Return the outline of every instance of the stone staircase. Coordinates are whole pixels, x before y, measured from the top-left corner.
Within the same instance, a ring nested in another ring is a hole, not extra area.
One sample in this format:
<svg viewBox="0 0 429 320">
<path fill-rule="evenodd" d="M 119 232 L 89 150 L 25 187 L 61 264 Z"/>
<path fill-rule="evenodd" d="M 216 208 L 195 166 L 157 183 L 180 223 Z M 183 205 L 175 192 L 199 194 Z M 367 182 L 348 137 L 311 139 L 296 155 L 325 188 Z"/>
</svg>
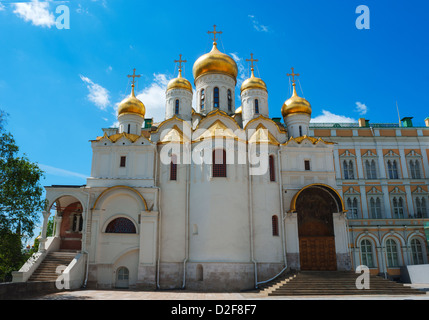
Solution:
<svg viewBox="0 0 429 320">
<path fill-rule="evenodd" d="M 378 276 L 370 276 L 369 289 L 362 289 L 360 290 L 356 288 L 356 280 L 360 275 L 353 272 L 331 271 L 298 271 L 300 272 L 290 273 L 285 275 L 273 282 L 267 284 L 260 288 L 261 291 L 269 296 L 309 296 L 332 295 L 413 295 L 426 294 L 426 292 L 408 287 L 396 282 L 388 280 Z"/>
<path fill-rule="evenodd" d="M 54 281 L 58 278 L 59 274 L 56 273 L 56 267 L 63 265 L 68 266 L 76 255 L 76 251 L 66 251 L 60 250 L 62 251 L 48 253 L 45 258 L 39 266 L 34 272 L 28 280 L 28 281 L 32 282 L 37 281 Z"/>
</svg>

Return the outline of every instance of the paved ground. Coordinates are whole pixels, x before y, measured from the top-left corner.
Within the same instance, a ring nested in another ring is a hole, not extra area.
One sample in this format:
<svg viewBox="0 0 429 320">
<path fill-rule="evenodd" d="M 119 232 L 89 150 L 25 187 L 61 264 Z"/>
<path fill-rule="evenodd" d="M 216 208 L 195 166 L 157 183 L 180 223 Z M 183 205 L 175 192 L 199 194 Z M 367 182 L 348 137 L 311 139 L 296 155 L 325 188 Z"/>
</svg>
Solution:
<svg viewBox="0 0 429 320">
<path fill-rule="evenodd" d="M 429 300 L 429 294 L 423 295 L 390 296 L 380 295 L 341 296 L 310 296 L 300 297 L 296 296 L 274 297 L 269 297 L 262 293 L 254 293 L 250 292 L 244 293 L 209 293 L 178 291 L 143 291 L 121 290 L 80 290 L 78 291 L 65 291 L 33 298 L 37 300 Z"/>
</svg>

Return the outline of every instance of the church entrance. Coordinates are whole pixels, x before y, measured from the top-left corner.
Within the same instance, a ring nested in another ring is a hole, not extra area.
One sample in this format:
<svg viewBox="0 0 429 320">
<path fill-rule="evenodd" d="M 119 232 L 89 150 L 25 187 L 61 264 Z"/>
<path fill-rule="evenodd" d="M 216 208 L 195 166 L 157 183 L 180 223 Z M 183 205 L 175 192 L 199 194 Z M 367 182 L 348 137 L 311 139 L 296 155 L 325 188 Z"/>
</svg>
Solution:
<svg viewBox="0 0 429 320">
<path fill-rule="evenodd" d="M 337 271 L 337 265 L 334 228 L 333 223 L 333 212 L 339 212 L 339 204 L 332 191 L 323 186 L 312 186 L 302 190 L 299 194 L 296 200 L 296 209 L 298 220 L 299 250 L 300 254 L 300 262 L 301 270 Z"/>
</svg>

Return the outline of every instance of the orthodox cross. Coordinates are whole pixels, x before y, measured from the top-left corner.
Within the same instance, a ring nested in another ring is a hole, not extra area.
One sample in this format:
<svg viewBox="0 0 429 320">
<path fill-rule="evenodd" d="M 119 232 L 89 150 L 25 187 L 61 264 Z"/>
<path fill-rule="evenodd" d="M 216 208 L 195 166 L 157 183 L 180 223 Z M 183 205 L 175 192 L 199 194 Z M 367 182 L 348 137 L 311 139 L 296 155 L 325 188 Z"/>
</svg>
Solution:
<svg viewBox="0 0 429 320">
<path fill-rule="evenodd" d="M 207 32 L 208 34 L 213 33 L 214 37 L 213 35 L 213 40 L 215 44 L 217 39 L 216 37 L 216 34 L 222 34 L 222 31 L 216 31 L 216 25 L 212 26 L 214 27 L 214 31 L 209 31 Z"/>
<path fill-rule="evenodd" d="M 135 78 L 138 78 L 142 76 L 140 75 L 136 75 L 135 73 L 136 69 L 134 67 L 133 71 L 133 75 L 127 75 L 128 78 L 133 78 L 132 81 L 132 96 L 134 96 L 134 93 L 135 81 L 136 83 Z"/>
<path fill-rule="evenodd" d="M 291 70 L 292 68 L 292 72 L 290 75 L 288 72 L 287 76 L 292 76 L 292 82 L 294 86 L 296 81 L 295 79 L 295 76 L 300 76 L 300 74 L 296 74 L 294 73 L 294 69 L 292 66 Z"/>
<path fill-rule="evenodd" d="M 186 60 L 182 60 L 182 54 L 179 54 L 179 58 L 180 56 L 179 60 L 174 60 L 175 63 L 177 63 L 178 61 L 179 65 L 179 72 L 183 71 L 182 70 L 182 62 L 186 63 L 188 61 Z"/>
<path fill-rule="evenodd" d="M 140 75 L 136 75 L 135 73 L 136 69 L 134 67 L 133 71 L 133 75 L 127 75 L 128 78 L 133 78 L 132 83 L 133 87 L 135 84 L 135 78 L 138 78 L 142 76 Z"/>
<path fill-rule="evenodd" d="M 251 55 L 251 59 L 248 59 L 244 60 L 248 62 L 249 60 L 251 63 L 251 70 L 253 73 L 254 69 L 254 62 L 258 62 L 260 60 L 256 59 L 253 59 L 253 53 L 249 54 Z"/>
</svg>

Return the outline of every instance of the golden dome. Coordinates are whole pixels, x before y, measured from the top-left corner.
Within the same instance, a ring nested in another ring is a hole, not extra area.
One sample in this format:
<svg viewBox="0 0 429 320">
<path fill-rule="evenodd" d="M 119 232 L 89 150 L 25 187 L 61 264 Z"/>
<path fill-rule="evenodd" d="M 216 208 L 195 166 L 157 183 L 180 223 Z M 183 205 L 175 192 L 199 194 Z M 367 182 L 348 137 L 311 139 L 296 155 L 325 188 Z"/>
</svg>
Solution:
<svg viewBox="0 0 429 320">
<path fill-rule="evenodd" d="M 193 73 L 195 81 L 199 76 L 204 74 L 211 73 L 220 73 L 228 75 L 232 77 L 236 80 L 238 70 L 236 62 L 229 56 L 223 53 L 218 50 L 216 42 L 213 42 L 213 46 L 212 50 L 208 53 L 203 55 L 197 59 L 193 66 Z"/>
<path fill-rule="evenodd" d="M 135 114 L 141 116 L 143 119 L 145 115 L 145 107 L 143 103 L 138 99 L 135 97 L 134 90 L 134 83 L 132 86 L 132 91 L 131 95 L 126 98 L 122 101 L 120 103 L 118 107 L 118 116 L 119 116 L 123 114 Z"/>
<path fill-rule="evenodd" d="M 251 77 L 247 79 L 242 83 L 241 88 L 241 92 L 242 92 L 247 89 L 261 89 L 267 91 L 267 88 L 265 82 L 261 79 L 254 76 L 254 71 L 252 67 L 251 72 Z"/>
<path fill-rule="evenodd" d="M 295 84 L 294 82 L 293 84 L 293 93 L 292 97 L 285 101 L 285 102 L 282 107 L 281 112 L 283 117 L 286 117 L 292 114 L 302 113 L 310 115 L 312 111 L 310 103 L 305 99 L 301 97 L 298 96 L 296 91 Z"/>
<path fill-rule="evenodd" d="M 241 106 L 235 110 L 235 114 L 241 114 L 242 112 L 242 106 Z"/>
<path fill-rule="evenodd" d="M 170 90 L 171 89 L 184 89 L 190 91 L 191 93 L 193 92 L 191 83 L 186 79 L 182 77 L 181 73 L 181 69 L 179 69 L 179 76 L 169 81 L 166 91 Z"/>
</svg>

